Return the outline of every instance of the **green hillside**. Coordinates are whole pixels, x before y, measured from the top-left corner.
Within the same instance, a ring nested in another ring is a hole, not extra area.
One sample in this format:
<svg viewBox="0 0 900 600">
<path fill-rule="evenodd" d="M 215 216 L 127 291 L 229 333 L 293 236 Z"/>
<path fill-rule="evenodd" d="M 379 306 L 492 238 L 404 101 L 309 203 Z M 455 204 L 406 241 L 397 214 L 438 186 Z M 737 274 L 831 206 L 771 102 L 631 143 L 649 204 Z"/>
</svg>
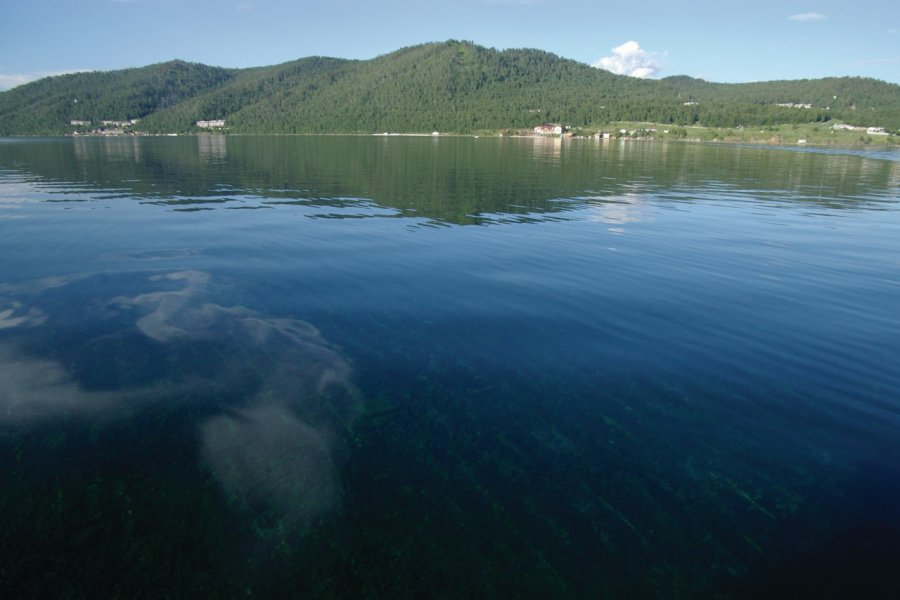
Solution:
<svg viewBox="0 0 900 600">
<path fill-rule="evenodd" d="M 179 61 L 173 61 L 146 67 L 107 72 L 76 73 L 43 79 L 0 93 L 0 134 L 58 134 L 71 132 L 70 120 L 86 120 L 98 123 L 102 120 L 123 120 L 141 118 L 176 105 L 201 93 L 217 88 L 235 76 L 237 71 Z"/>
<path fill-rule="evenodd" d="M 190 131 L 198 120 L 227 119 L 230 130 L 237 113 L 250 106 L 259 104 L 286 94 L 293 98 L 300 98 L 310 90 L 333 81 L 342 72 L 353 66 L 356 62 L 333 58 L 311 57 L 275 66 L 240 70 L 234 72 L 234 76 L 221 85 L 200 93 L 184 101 L 149 115 L 141 124 L 141 130 L 153 132 Z M 261 122 L 254 131 L 274 131 L 273 127 Z"/>
<path fill-rule="evenodd" d="M 660 83 L 669 87 L 686 101 L 709 102 L 723 105 L 752 106 L 771 106 L 775 104 L 811 104 L 813 108 L 809 109 L 788 108 L 787 111 L 807 116 L 825 116 L 855 125 L 878 126 L 900 129 L 900 86 L 869 78 L 854 77 L 826 78 L 811 80 L 788 80 L 735 84 L 718 84 L 682 76 L 662 79 Z M 816 121 L 808 118 L 801 122 Z"/>
<path fill-rule="evenodd" d="M 620 76 L 539 50 L 521 49 L 498 51 L 466 42 L 449 41 L 406 48 L 366 61 L 311 57 L 275 66 L 244 69 L 224 69 L 176 61 L 142 68 L 102 73 L 82 73 L 44 79 L 0 94 L 0 135 L 61 134 L 72 132 L 71 120 L 107 120 L 142 119 L 137 129 L 148 132 L 189 132 L 198 120 L 225 119 L 227 132 L 264 133 L 341 133 L 465 131 L 531 127 L 548 121 L 589 128 L 616 121 L 637 121 L 718 127 L 758 126 L 834 121 L 900 130 L 900 86 L 872 79 L 844 78 L 740 84 L 719 84 L 681 76 L 652 81 Z M 778 104 L 811 105 L 806 109 Z"/>
</svg>

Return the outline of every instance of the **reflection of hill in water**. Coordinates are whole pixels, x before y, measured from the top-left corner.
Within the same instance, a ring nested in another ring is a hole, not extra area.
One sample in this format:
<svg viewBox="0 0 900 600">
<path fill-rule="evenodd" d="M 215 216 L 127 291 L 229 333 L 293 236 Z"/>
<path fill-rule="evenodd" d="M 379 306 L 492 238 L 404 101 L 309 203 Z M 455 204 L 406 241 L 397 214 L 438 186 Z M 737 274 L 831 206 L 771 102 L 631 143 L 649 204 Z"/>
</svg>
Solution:
<svg viewBox="0 0 900 600">
<path fill-rule="evenodd" d="M 541 218 L 588 204 L 620 201 L 622 195 L 662 201 L 729 200 L 748 194 L 781 203 L 857 208 L 869 198 L 869 189 L 884 190 L 897 176 L 896 162 L 847 155 L 789 152 L 757 148 L 689 144 L 627 143 L 531 138 L 510 139 L 337 137 L 198 136 L 177 138 L 113 138 L 0 144 L 0 168 L 17 170 L 27 177 L 37 177 L 52 194 L 55 184 L 79 185 L 86 193 L 66 200 L 125 197 L 186 209 L 273 207 L 286 204 L 308 207 L 323 217 L 408 216 L 450 224 L 478 223 L 500 219 Z"/>
</svg>

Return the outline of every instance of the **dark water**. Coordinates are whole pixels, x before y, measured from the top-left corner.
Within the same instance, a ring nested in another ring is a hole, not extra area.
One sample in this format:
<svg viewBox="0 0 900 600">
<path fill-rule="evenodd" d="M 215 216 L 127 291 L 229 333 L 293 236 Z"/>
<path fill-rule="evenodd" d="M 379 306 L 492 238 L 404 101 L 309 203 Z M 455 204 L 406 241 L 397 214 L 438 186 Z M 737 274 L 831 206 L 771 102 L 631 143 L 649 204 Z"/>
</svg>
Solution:
<svg viewBox="0 0 900 600">
<path fill-rule="evenodd" d="M 548 140 L 254 137 L 195 137 L 154 139 L 0 140 L 0 587 L 8 597 L 770 597 L 778 595 L 897 597 L 900 569 L 900 154 L 802 151 L 727 146 Z"/>
</svg>

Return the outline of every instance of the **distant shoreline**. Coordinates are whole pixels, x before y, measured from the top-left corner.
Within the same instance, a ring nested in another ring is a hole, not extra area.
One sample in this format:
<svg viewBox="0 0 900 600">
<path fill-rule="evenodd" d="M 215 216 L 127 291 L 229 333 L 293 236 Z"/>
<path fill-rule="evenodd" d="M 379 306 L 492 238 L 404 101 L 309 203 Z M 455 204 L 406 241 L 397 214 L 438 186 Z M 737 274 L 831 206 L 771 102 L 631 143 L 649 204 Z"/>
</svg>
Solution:
<svg viewBox="0 0 900 600">
<path fill-rule="evenodd" d="M 619 122 L 608 124 L 602 127 L 574 128 L 561 135 L 539 135 L 523 129 L 499 129 L 470 132 L 366 132 L 300 133 L 232 132 L 226 131 L 165 133 L 131 132 L 81 133 L 61 135 L 27 135 L 1 136 L 8 139 L 52 138 L 56 137 L 93 138 L 236 136 L 333 136 L 389 138 L 396 137 L 433 138 L 498 138 L 570 141 L 579 140 L 609 143 L 615 141 L 627 142 L 648 141 L 696 143 L 722 143 L 745 144 L 769 147 L 834 147 L 860 149 L 900 147 L 900 135 L 874 135 L 858 130 L 845 130 L 814 123 L 805 125 L 781 125 L 764 128 L 716 128 L 695 126 L 687 127 L 651 123 Z"/>
<path fill-rule="evenodd" d="M 344 132 L 320 133 L 212 132 L 152 133 L 143 132 L 68 134 L 64 136 L 41 135 L 19 136 L 3 136 L 11 139 L 16 138 L 66 137 L 83 138 L 177 137 L 224 136 L 228 137 L 251 136 L 365 137 L 386 138 L 400 137 L 409 138 L 499 138 L 571 141 L 576 140 L 603 142 L 622 142 L 651 141 L 697 143 L 733 143 L 777 147 L 844 147 L 848 148 L 885 147 L 900 147 L 900 135 L 867 135 L 863 132 L 837 131 L 819 126 L 778 126 L 765 129 L 735 129 L 698 127 L 682 128 L 657 124 L 616 123 L 611 127 L 616 128 L 616 134 L 604 139 L 598 136 L 595 128 L 574 131 L 563 135 L 537 135 L 526 131 L 505 129 L 461 133 L 455 132 L 441 132 L 437 133 L 411 132 L 352 133 Z M 653 125 L 657 131 L 643 134 L 640 126 Z M 621 129 L 634 133 L 620 134 Z"/>
</svg>

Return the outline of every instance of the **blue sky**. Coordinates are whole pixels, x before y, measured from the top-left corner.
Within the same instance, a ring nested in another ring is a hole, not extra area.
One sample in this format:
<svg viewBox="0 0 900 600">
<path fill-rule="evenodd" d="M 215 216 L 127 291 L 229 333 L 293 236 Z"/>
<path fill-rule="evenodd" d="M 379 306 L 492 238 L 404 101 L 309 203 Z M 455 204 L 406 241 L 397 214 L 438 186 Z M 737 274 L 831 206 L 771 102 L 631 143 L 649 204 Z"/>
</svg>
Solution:
<svg viewBox="0 0 900 600">
<path fill-rule="evenodd" d="M 625 74 L 654 77 L 684 74 L 722 82 L 736 82 L 848 75 L 873 77 L 900 84 L 900 3 L 896 0 L 835 0 L 675 1 L 653 0 L 612 1 L 588 0 L 296 0 L 0 0 L 0 90 L 42 76 L 78 70 L 105 70 L 146 65 L 176 58 L 228 67 L 267 66 L 312 55 L 367 59 L 408 45 L 458 38 L 497 48 L 539 48 L 565 57 Z"/>
</svg>

